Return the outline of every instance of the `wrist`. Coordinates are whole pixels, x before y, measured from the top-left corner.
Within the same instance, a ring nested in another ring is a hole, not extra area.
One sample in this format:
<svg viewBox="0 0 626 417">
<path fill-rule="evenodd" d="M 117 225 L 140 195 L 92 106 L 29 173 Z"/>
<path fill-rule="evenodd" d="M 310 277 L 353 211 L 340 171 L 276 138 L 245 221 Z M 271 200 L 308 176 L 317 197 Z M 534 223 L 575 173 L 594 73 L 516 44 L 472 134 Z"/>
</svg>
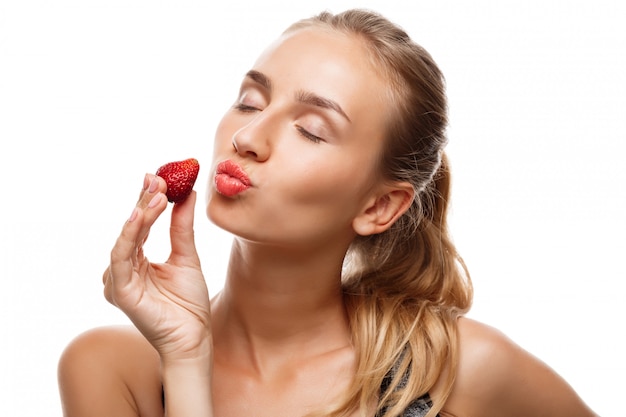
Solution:
<svg viewBox="0 0 626 417">
<path fill-rule="evenodd" d="M 162 371 L 170 370 L 174 372 L 184 372 L 197 373 L 202 370 L 206 371 L 210 374 L 212 367 L 213 357 L 212 352 L 208 349 L 199 349 L 193 351 L 177 352 L 162 354 L 160 356 L 161 367 Z"/>
<path fill-rule="evenodd" d="M 212 338 L 210 333 L 206 334 L 201 334 L 187 340 L 179 340 L 167 345 L 158 346 L 157 350 L 160 356 L 162 365 L 168 365 L 177 366 L 195 362 L 212 361 Z"/>
<path fill-rule="evenodd" d="M 161 373 L 165 403 L 165 414 L 169 417 L 180 417 L 192 416 L 213 417 L 212 392 L 212 355 L 203 355 L 196 357 L 177 358 L 161 357 Z"/>
<path fill-rule="evenodd" d="M 212 372 L 212 362 L 208 360 L 196 360 L 184 359 L 186 360 L 166 361 L 161 360 L 161 373 L 163 381 L 163 385 L 167 387 L 169 381 L 176 383 L 179 383 L 184 380 L 193 383 L 210 383 Z"/>
</svg>

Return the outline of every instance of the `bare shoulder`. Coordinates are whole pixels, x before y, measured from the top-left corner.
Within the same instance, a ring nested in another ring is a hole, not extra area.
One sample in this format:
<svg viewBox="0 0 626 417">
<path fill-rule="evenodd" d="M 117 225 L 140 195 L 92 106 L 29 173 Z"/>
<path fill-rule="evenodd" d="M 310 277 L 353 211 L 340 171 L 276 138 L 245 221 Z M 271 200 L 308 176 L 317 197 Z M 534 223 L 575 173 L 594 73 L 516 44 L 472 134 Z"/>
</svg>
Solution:
<svg viewBox="0 0 626 417">
<path fill-rule="evenodd" d="M 115 415 L 122 417 L 144 415 L 162 415 L 162 410 L 160 398 L 161 386 L 160 370 L 158 354 L 135 328 L 127 326 L 95 328 L 79 335 L 69 343 L 59 359 L 58 368 L 59 388 L 65 416 L 92 415 L 96 416 Z"/>
<path fill-rule="evenodd" d="M 451 413 L 458 416 L 545 416 L 589 417 L 595 415 L 584 403 L 573 389 L 547 365 L 515 343 L 499 330 L 474 320 L 462 317 L 458 322 L 460 349 L 460 356 L 455 385 L 452 393 L 444 408 Z"/>
</svg>

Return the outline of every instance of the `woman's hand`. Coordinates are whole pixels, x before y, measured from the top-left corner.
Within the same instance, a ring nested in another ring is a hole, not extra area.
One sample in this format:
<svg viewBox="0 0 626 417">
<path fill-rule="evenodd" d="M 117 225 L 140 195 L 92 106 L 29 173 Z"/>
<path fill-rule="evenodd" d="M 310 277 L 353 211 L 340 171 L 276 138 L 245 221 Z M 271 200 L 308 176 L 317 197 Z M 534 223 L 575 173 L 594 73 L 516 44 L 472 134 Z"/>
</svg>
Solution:
<svg viewBox="0 0 626 417">
<path fill-rule="evenodd" d="M 105 297 L 108 301 L 122 310 L 160 354 L 163 360 L 172 362 L 211 357 L 210 305 L 207 287 L 201 270 L 194 240 L 193 222 L 196 193 L 192 193 L 184 202 L 173 205 L 170 232 L 171 252 L 167 262 L 158 264 L 149 262 L 143 251 L 143 246 L 147 239 L 151 227 L 167 206 L 166 185 L 162 178 L 148 173 L 138 202 L 111 252 L 111 262 L 103 276 Z"/>
</svg>

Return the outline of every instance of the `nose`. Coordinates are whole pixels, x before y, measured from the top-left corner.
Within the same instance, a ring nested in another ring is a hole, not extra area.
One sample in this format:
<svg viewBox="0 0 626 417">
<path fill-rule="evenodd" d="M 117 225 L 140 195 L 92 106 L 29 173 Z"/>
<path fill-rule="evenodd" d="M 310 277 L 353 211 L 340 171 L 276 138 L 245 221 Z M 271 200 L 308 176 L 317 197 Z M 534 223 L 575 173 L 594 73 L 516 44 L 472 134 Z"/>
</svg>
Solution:
<svg viewBox="0 0 626 417">
<path fill-rule="evenodd" d="M 237 153 L 243 157 L 252 158 L 259 162 L 263 162 L 269 157 L 271 145 L 269 138 L 271 134 L 270 123 L 268 119 L 263 113 L 259 113 L 248 123 L 237 131 L 232 137 L 232 143 Z"/>
</svg>

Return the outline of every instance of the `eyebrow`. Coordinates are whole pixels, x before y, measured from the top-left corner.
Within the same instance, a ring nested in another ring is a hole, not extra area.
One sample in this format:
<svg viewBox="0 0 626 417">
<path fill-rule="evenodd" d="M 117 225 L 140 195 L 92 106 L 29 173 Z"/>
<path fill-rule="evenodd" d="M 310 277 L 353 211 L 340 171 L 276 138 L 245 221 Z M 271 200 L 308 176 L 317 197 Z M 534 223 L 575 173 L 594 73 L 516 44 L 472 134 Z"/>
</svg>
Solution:
<svg viewBox="0 0 626 417">
<path fill-rule="evenodd" d="M 259 84 L 267 90 L 271 91 L 272 87 L 272 84 L 270 79 L 264 74 L 258 71 L 254 70 L 251 70 L 247 72 L 246 77 L 250 78 L 251 79 L 255 82 Z"/>
<path fill-rule="evenodd" d="M 332 100 L 318 95 L 314 93 L 300 90 L 296 94 L 296 98 L 298 102 L 332 110 L 336 112 L 345 118 L 349 122 L 351 122 L 350 118 L 346 114 L 338 103 Z"/>
<path fill-rule="evenodd" d="M 311 92 L 301 90 L 296 93 L 296 100 L 301 103 L 335 111 L 343 117 L 350 123 L 350 119 L 338 103 L 330 99 L 323 97 Z M 270 79 L 264 74 L 256 70 L 251 70 L 247 72 L 246 76 L 263 87 L 268 91 L 272 91 L 272 84 Z"/>
</svg>

